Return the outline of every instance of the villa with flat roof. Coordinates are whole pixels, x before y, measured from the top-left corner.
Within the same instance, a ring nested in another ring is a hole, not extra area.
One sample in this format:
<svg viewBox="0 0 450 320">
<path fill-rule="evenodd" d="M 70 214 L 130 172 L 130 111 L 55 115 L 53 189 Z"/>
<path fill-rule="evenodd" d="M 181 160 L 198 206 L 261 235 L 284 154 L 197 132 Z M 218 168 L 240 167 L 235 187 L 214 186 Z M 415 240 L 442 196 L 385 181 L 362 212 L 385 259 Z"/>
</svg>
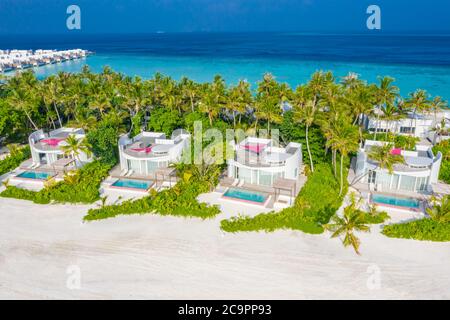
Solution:
<svg viewBox="0 0 450 320">
<path fill-rule="evenodd" d="M 65 155 L 61 147 L 67 144 L 65 141 L 69 136 L 73 136 L 77 139 L 80 140 L 85 138 L 85 133 L 83 129 L 79 128 L 72 128 L 64 127 L 46 133 L 42 130 L 38 130 L 32 133 L 29 137 L 29 143 L 31 151 L 33 166 L 38 167 L 44 165 L 51 166 L 75 164 L 78 168 L 87 162 L 89 162 L 93 159 L 83 152 L 82 151 L 77 159 L 73 159 L 71 155 Z"/>
<path fill-rule="evenodd" d="M 252 137 L 248 137 L 234 146 L 234 157 L 227 160 L 228 168 L 228 177 L 240 180 L 245 183 L 269 187 L 273 187 L 274 183 L 279 179 L 288 179 L 296 181 L 300 173 L 300 168 L 302 161 L 302 155 L 301 144 L 291 142 L 285 147 L 280 147 L 274 146 L 272 139 L 267 139 Z"/>
<path fill-rule="evenodd" d="M 434 114 L 425 114 L 409 112 L 404 118 L 397 120 L 387 120 L 379 119 L 375 116 L 364 116 L 362 122 L 365 129 L 372 133 L 376 131 L 380 133 L 385 132 L 389 132 L 397 134 L 414 136 L 420 138 L 429 138 L 433 143 L 434 130 L 444 118 L 447 122 L 450 118 L 450 114 L 445 111 L 436 113 L 436 118 Z"/>
<path fill-rule="evenodd" d="M 119 138 L 119 151 L 121 176 L 128 176 L 153 177 L 158 169 L 168 168 L 170 164 L 180 162 L 183 151 L 189 147 L 190 143 L 190 134 L 180 129 L 173 131 L 171 138 L 167 139 L 164 133 L 156 132 L 143 132 L 131 139 L 127 133 Z"/>
<path fill-rule="evenodd" d="M 417 145 L 414 151 L 395 149 L 390 150 L 392 154 L 401 155 L 404 159 L 404 163 L 395 164 L 393 170 L 392 174 L 386 169 L 379 167 L 377 162 L 369 158 L 368 154 L 373 146 L 380 146 L 386 144 L 386 142 L 367 140 L 363 148 L 360 149 L 356 158 L 356 163 L 353 164 L 356 179 L 360 178 L 357 188 L 369 191 L 403 193 L 430 193 L 432 190 L 432 185 L 438 182 L 439 172 L 442 160 L 442 155 L 439 151 L 436 156 L 429 145 Z"/>
</svg>

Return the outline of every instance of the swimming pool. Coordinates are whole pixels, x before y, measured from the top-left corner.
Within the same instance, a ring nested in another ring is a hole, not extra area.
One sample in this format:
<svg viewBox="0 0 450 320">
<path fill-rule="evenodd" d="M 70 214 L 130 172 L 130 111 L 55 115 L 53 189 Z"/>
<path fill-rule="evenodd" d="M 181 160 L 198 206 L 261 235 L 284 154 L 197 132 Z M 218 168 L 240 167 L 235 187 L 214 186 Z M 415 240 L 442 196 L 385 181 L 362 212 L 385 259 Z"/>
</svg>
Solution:
<svg viewBox="0 0 450 320">
<path fill-rule="evenodd" d="M 227 198 L 231 198 L 242 201 L 260 204 L 264 204 L 268 197 L 268 195 L 264 193 L 237 188 L 229 188 L 223 195 L 223 197 Z"/>
<path fill-rule="evenodd" d="M 143 190 L 147 190 L 152 186 L 153 182 L 153 181 L 136 180 L 128 179 L 120 179 L 118 180 L 112 184 L 112 187 L 123 188 L 138 189 Z"/>
<path fill-rule="evenodd" d="M 415 210 L 419 209 L 420 205 L 420 201 L 416 199 L 410 198 L 404 198 L 393 196 L 384 195 L 378 194 L 373 194 L 372 197 L 372 202 L 377 204 L 390 206 L 401 207 Z"/>
<path fill-rule="evenodd" d="M 20 178 L 32 179 L 41 180 L 45 180 L 48 178 L 53 176 L 54 174 L 46 172 L 39 172 L 29 171 L 25 171 L 21 173 L 16 176 Z"/>
</svg>

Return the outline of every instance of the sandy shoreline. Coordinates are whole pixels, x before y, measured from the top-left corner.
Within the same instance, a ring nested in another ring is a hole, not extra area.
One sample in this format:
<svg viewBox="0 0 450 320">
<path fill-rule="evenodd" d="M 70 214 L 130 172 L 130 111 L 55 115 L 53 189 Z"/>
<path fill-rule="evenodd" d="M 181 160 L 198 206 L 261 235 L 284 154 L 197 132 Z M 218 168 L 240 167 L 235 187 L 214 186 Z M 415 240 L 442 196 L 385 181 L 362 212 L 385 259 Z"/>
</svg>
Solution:
<svg viewBox="0 0 450 320">
<path fill-rule="evenodd" d="M 361 299 L 371 298 L 380 299 L 450 299 L 450 243 L 437 243 L 387 238 L 376 232 L 362 235 L 361 257 L 356 256 L 351 249 L 345 249 L 337 239 L 330 239 L 328 234 L 316 236 L 290 231 L 282 231 L 271 234 L 255 233 L 223 234 L 218 227 L 223 216 L 207 221 L 150 215 L 121 217 L 97 222 L 81 223 L 81 218 L 89 206 L 36 205 L 26 201 L 0 198 L 0 298 L 7 299 L 59 299 L 85 298 L 89 299 L 132 298 L 165 299 L 340 299 L 344 298 Z M 78 266 L 81 273 L 81 289 L 69 289 L 66 284 L 68 278 L 67 269 L 71 266 Z M 380 288 L 369 289 L 366 282 L 373 274 L 367 272 L 380 269 Z"/>
</svg>

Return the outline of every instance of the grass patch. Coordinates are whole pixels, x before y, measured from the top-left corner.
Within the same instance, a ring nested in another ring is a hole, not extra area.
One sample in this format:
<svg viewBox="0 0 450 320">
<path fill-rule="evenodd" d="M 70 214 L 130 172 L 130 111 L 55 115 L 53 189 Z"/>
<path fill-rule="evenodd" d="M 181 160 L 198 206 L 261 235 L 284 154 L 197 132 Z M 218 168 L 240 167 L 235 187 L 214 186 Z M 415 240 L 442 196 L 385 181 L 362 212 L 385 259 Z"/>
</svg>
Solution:
<svg viewBox="0 0 450 320">
<path fill-rule="evenodd" d="M 287 229 L 300 230 L 306 233 L 317 234 L 324 232 L 322 225 L 328 223 L 332 215 L 335 213 L 342 203 L 343 197 L 339 197 L 339 183 L 333 174 L 330 164 L 318 164 L 297 197 L 294 206 L 283 210 L 277 213 L 273 212 L 260 214 L 254 217 L 250 217 L 240 216 L 221 221 L 221 229 L 228 232 L 251 231 L 262 231 L 271 232 L 280 229 Z"/>
<path fill-rule="evenodd" d="M 387 236 L 393 238 L 399 238 L 421 240 L 436 241 L 441 242 L 450 241 L 450 223 L 438 222 L 428 218 L 405 223 L 388 225 L 383 228 L 382 233 Z"/>
</svg>

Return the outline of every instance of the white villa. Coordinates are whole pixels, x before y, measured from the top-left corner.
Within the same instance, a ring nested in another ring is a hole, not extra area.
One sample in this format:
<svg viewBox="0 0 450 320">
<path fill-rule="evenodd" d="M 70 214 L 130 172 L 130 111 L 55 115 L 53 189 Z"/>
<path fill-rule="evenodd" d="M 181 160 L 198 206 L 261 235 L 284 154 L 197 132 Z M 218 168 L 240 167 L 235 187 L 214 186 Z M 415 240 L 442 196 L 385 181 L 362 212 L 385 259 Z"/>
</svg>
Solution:
<svg viewBox="0 0 450 320">
<path fill-rule="evenodd" d="M 432 191 L 432 184 L 437 183 L 440 168 L 442 160 L 442 155 L 439 151 L 438 155 L 434 155 L 429 145 L 417 145 L 416 150 L 412 151 L 397 149 L 391 150 L 392 154 L 397 154 L 404 157 L 404 164 L 398 164 L 394 165 L 394 170 L 391 175 L 387 169 L 380 168 L 375 161 L 371 160 L 368 156 L 370 149 L 374 146 L 381 146 L 387 142 L 367 140 L 363 148 L 359 150 L 354 167 L 356 179 L 361 178 L 359 182 L 366 190 L 379 192 L 420 193 L 428 193 Z"/>
<path fill-rule="evenodd" d="M 34 131 L 29 137 L 29 143 L 31 151 L 33 166 L 38 167 L 42 165 L 52 166 L 60 164 L 63 165 L 68 165 L 70 162 L 75 163 L 79 167 L 83 165 L 84 163 L 92 161 L 92 157 L 88 157 L 85 153 L 81 152 L 77 159 L 72 159 L 72 155 L 65 155 L 61 147 L 66 144 L 65 140 L 70 136 L 74 136 L 78 140 L 85 138 L 85 134 L 84 129 L 63 127 L 46 133 L 42 130 Z"/>
<path fill-rule="evenodd" d="M 119 138 L 119 147 L 120 167 L 121 171 L 120 176 L 146 176 L 153 177 L 158 169 L 167 168 L 172 163 L 180 161 L 183 151 L 190 146 L 190 134 L 181 129 L 173 131 L 170 139 L 167 139 L 164 133 L 154 132 L 143 132 L 131 139 L 127 133 Z"/>
<path fill-rule="evenodd" d="M 302 163 L 302 155 L 301 144 L 291 142 L 285 147 L 275 147 L 272 140 L 253 137 L 248 137 L 235 146 L 235 157 L 227 160 L 228 166 L 228 177 L 244 181 L 245 183 L 264 186 L 271 187 L 278 178 L 282 178 L 297 181 L 300 173 L 300 167 Z"/>
<path fill-rule="evenodd" d="M 372 133 L 376 131 L 380 133 L 383 132 L 390 132 L 398 134 L 414 136 L 420 138 L 428 138 L 434 143 L 434 130 L 441 122 L 444 118 L 448 123 L 450 120 L 450 113 L 443 111 L 436 114 L 422 114 L 418 113 L 414 114 L 411 112 L 407 114 L 405 118 L 397 120 L 384 120 L 378 119 L 374 116 L 363 116 L 362 123 L 365 129 Z"/>
</svg>

